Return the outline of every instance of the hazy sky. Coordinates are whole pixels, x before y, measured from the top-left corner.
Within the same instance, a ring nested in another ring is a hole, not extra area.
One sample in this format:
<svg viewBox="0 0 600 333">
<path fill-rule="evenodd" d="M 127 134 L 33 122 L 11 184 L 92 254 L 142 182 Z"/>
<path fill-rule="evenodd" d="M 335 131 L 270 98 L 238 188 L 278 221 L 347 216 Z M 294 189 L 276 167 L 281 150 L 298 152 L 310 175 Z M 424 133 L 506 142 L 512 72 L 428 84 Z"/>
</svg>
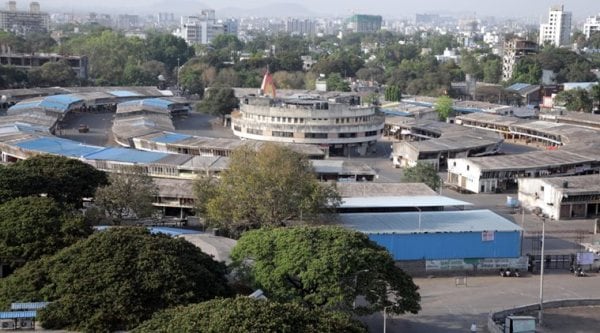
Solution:
<svg viewBox="0 0 600 333">
<path fill-rule="evenodd" d="M 227 16 L 225 12 L 218 13 L 219 9 L 230 7 L 249 8 L 259 7 L 272 3 L 297 3 L 316 13 L 345 15 L 354 12 L 381 14 L 385 17 L 400 17 L 411 16 L 415 13 L 430 12 L 475 12 L 477 16 L 534 17 L 546 16 L 549 6 L 553 4 L 564 4 L 566 10 L 573 12 L 576 18 L 582 18 L 600 13 L 600 0 L 565 0 L 561 1 L 535 0 L 375 0 L 371 1 L 359 0 L 203 0 L 196 1 L 192 0 L 86 0 L 76 1 L 72 0 L 38 0 L 44 10 L 55 12 L 60 10 L 68 12 L 85 10 L 104 11 L 111 9 L 118 11 L 135 12 L 164 12 L 175 11 L 174 7 L 187 8 L 189 12 L 196 12 L 205 7 L 217 9 L 217 16 Z M 29 1 L 17 0 L 18 6 L 23 9 L 28 5 Z"/>
</svg>

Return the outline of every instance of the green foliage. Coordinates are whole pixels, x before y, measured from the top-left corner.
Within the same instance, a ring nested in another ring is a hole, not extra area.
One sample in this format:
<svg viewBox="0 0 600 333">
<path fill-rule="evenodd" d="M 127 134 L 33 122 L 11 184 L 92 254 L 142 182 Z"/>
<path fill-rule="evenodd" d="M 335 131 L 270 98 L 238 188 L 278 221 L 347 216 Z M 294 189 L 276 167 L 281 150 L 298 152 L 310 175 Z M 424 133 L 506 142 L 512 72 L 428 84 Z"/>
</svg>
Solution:
<svg viewBox="0 0 600 333">
<path fill-rule="evenodd" d="M 307 309 L 292 303 L 279 303 L 267 300 L 257 300 L 245 297 L 240 297 L 232 299 L 217 299 L 202 303 L 171 309 L 158 313 L 150 320 L 144 323 L 133 331 L 133 333 L 167 333 L 174 332 L 187 333 L 230 332 L 250 332 L 273 333 L 285 332 L 294 333 L 353 333 L 366 332 L 365 328 L 357 321 L 344 314 L 327 312 L 319 309 Z"/>
<path fill-rule="evenodd" d="M 269 299 L 285 302 L 292 301 L 311 308 L 335 309 L 339 311 L 366 314 L 380 311 L 387 307 L 389 312 L 398 314 L 408 312 L 415 313 L 420 310 L 418 288 L 409 276 L 396 266 L 394 260 L 386 250 L 373 242 L 364 234 L 339 227 L 294 227 L 292 228 L 266 229 L 249 231 L 240 238 L 232 253 L 232 259 L 241 279 L 256 288 L 261 288 Z M 362 304 L 353 309 L 353 303 L 358 295 L 363 295 L 368 304 Z"/>
<path fill-rule="evenodd" d="M 482 65 L 483 77 L 483 81 L 487 83 L 499 83 L 502 79 L 502 59 L 497 56 L 490 55 L 483 59 Z"/>
<path fill-rule="evenodd" d="M 9 263 L 14 267 L 39 258 L 45 255 L 49 255 L 91 234 L 91 229 L 85 225 L 81 217 L 73 215 L 68 212 L 64 212 L 62 207 L 50 198 L 36 197 L 17 198 L 0 205 L 0 257 L 5 263 Z"/>
<path fill-rule="evenodd" d="M 29 70 L 29 82 L 31 85 L 43 87 L 54 86 L 70 86 L 75 85 L 78 81 L 76 73 L 70 66 L 66 60 L 62 60 L 54 62 L 50 61 L 40 67 Z"/>
<path fill-rule="evenodd" d="M 234 109 L 239 107 L 239 99 L 235 95 L 234 90 L 230 87 L 225 86 L 223 87 L 217 87 L 211 88 L 207 91 L 207 95 L 197 106 L 197 110 L 204 113 L 215 115 L 223 117 L 226 115 L 231 113 Z"/>
<path fill-rule="evenodd" d="M 4 308 L 17 301 L 36 301 L 45 300 L 53 302 L 44 310 L 37 313 L 45 328 L 100 332 L 107 332 L 132 329 L 151 317 L 154 312 L 171 307 L 205 301 L 215 297 L 230 295 L 225 276 L 226 270 L 224 265 L 215 261 L 189 242 L 164 235 L 152 235 L 145 229 L 120 228 L 97 233 L 52 256 L 30 263 L 7 278 L 0 281 L 0 304 Z"/>
<path fill-rule="evenodd" d="M 273 80 L 277 89 L 304 89 L 305 85 L 305 77 L 304 73 L 299 71 L 295 72 L 278 71 L 273 74 Z"/>
<path fill-rule="evenodd" d="M 199 210 L 212 225 L 220 226 L 229 231 L 231 235 L 238 236 L 241 232 L 263 226 L 279 226 L 292 220 L 315 221 L 324 213 L 339 204 L 339 195 L 332 187 L 323 185 L 318 182 L 306 157 L 286 147 L 274 144 L 265 144 L 257 151 L 248 145 L 238 149 L 231 155 L 228 169 L 222 172 L 218 182 L 202 179 L 195 182 L 195 190 L 197 201 L 200 205 Z"/>
<path fill-rule="evenodd" d="M 558 48 L 550 46 L 551 47 L 545 47 L 540 53 L 535 56 L 536 61 L 540 63 L 540 68 L 550 70 L 558 74 L 556 78 L 558 83 L 569 82 L 585 82 L 596 81 L 596 77 L 590 72 L 591 66 L 590 62 L 582 56 L 565 48 Z"/>
<path fill-rule="evenodd" d="M 327 86 L 327 91 L 335 91 L 348 92 L 350 91 L 350 87 L 348 82 L 342 78 L 342 76 L 338 73 L 333 73 L 329 75 L 328 76 L 326 80 Z"/>
<path fill-rule="evenodd" d="M 570 111 L 574 111 L 591 112 L 593 107 L 593 100 L 587 90 L 582 89 L 578 88 L 572 90 L 559 92 L 556 97 L 556 102 L 563 105 Z"/>
<path fill-rule="evenodd" d="M 401 101 L 402 95 L 399 87 L 397 86 L 389 86 L 385 88 L 385 100 L 388 101 L 393 102 L 397 102 Z"/>
<path fill-rule="evenodd" d="M 418 183 L 424 183 L 432 189 L 437 191 L 441 185 L 441 181 L 434 166 L 432 164 L 425 162 L 417 162 L 416 166 L 405 169 L 403 175 L 403 182 Z"/>
<path fill-rule="evenodd" d="M 145 60 L 152 60 L 163 63 L 167 71 L 170 71 L 178 65 L 184 64 L 186 62 L 194 56 L 194 50 L 192 47 L 188 46 L 184 39 L 175 36 L 171 34 L 163 33 L 150 33 L 143 44 L 147 53 Z"/>
<path fill-rule="evenodd" d="M 444 121 L 453 114 L 453 101 L 450 97 L 446 96 L 440 96 L 436 101 L 434 108 L 435 110 L 438 114 L 438 118 L 443 121 Z"/>
<path fill-rule="evenodd" d="M 590 92 L 590 97 L 592 100 L 597 109 L 600 109 L 600 82 L 597 82 L 599 83 L 594 86 L 593 86 Z"/>
<path fill-rule="evenodd" d="M 96 169 L 90 165 L 77 160 L 60 156 L 44 155 L 39 155 L 6 167 L 0 167 L 0 202 L 19 197 L 34 195 L 45 195 L 52 198 L 60 203 L 77 207 L 81 206 L 83 198 L 93 197 L 97 187 L 107 183 L 107 177 L 105 173 Z"/>
<path fill-rule="evenodd" d="M 542 68 L 539 62 L 533 57 L 529 56 L 530 57 L 524 57 L 518 60 L 514 68 L 511 81 L 518 83 L 539 84 L 541 80 L 542 74 Z"/>
<path fill-rule="evenodd" d="M 143 173 L 142 168 L 135 168 L 125 172 L 115 173 L 111 173 L 109 177 L 109 185 L 97 188 L 95 195 L 95 202 L 97 206 L 113 219 L 114 223 L 119 224 L 124 218 L 141 218 L 151 216 L 154 211 L 153 205 L 154 199 L 158 193 L 158 189 L 151 177 Z"/>
</svg>

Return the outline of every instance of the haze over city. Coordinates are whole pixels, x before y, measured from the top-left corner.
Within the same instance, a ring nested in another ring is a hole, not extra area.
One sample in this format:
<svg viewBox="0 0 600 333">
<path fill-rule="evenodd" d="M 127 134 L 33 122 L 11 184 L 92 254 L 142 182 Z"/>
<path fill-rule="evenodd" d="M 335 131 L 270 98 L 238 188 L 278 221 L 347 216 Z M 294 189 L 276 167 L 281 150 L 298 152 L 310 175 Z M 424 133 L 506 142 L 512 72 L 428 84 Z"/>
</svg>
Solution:
<svg viewBox="0 0 600 333">
<path fill-rule="evenodd" d="M 162 11 L 192 12 L 204 8 L 212 8 L 216 10 L 219 16 L 226 17 L 228 11 L 220 11 L 224 9 L 248 9 L 294 4 L 289 8 L 303 7 L 306 11 L 319 15 L 346 15 L 353 12 L 377 14 L 392 18 L 403 17 L 423 12 L 430 13 L 474 13 L 479 16 L 526 17 L 538 17 L 550 6 L 554 4 L 562 4 L 572 12 L 575 18 L 582 18 L 592 13 L 600 11 L 600 1 L 586 0 L 568 0 L 559 2 L 552 0 L 520 1 L 521 0 L 489 1 L 463 0 L 452 1 L 440 0 L 406 1 L 385 0 L 370 2 L 355 0 L 344 1 L 340 0 L 326 1 L 313 0 L 299 1 L 283 1 L 265 0 L 244 1 L 238 0 L 206 1 L 176 0 L 172 1 L 156 0 L 139 0 L 131 2 L 125 2 L 117 0 L 108 0 L 102 1 L 96 0 L 76 2 L 65 0 L 48 0 L 42 2 L 42 6 L 47 9 L 67 11 L 114 10 L 118 12 L 130 12 L 148 13 Z M 19 1 L 20 5 L 25 6 L 25 2 Z M 288 15 L 293 15 L 295 11 L 291 10 Z"/>
</svg>

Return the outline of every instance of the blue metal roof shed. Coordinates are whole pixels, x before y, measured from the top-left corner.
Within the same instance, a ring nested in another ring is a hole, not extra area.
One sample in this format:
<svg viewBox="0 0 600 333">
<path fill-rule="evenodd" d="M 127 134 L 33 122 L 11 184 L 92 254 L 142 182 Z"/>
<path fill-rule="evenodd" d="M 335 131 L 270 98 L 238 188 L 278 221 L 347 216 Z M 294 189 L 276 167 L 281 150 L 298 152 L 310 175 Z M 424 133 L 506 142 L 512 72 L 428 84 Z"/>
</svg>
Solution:
<svg viewBox="0 0 600 333">
<path fill-rule="evenodd" d="M 518 258 L 521 253 L 521 238 L 522 228 L 508 220 L 488 210 L 474 210 L 470 211 L 449 211 L 412 213 L 372 213 L 340 214 L 339 219 L 344 227 L 368 234 L 369 238 L 389 250 L 395 260 L 427 260 L 450 259 L 479 258 Z"/>
<path fill-rule="evenodd" d="M 36 318 L 37 315 L 37 311 L 12 311 L 8 312 L 0 312 L 0 320 L 9 319 L 31 319 Z"/>
<path fill-rule="evenodd" d="M 36 310 L 45 308 L 51 302 L 26 302 L 24 303 L 12 303 L 11 306 L 11 310 L 13 311 L 28 310 Z"/>
<path fill-rule="evenodd" d="M 379 197 L 375 196 L 373 197 L 357 197 L 343 198 L 340 208 L 377 208 L 392 207 L 396 208 L 403 207 L 407 208 L 420 207 L 439 207 L 462 206 L 471 206 L 471 203 L 442 196 L 385 196 Z"/>
<path fill-rule="evenodd" d="M 92 160 L 104 160 L 120 162 L 133 163 L 152 163 L 157 161 L 170 155 L 166 153 L 149 152 L 132 149 L 124 148 L 119 148 L 115 147 L 113 148 L 105 148 L 99 151 L 83 156 L 87 159 Z"/>
<path fill-rule="evenodd" d="M 42 137 L 34 139 L 19 142 L 14 145 L 24 149 L 45 153 L 79 158 L 98 151 L 105 149 L 104 147 L 87 145 L 75 141 L 53 137 Z"/>
<path fill-rule="evenodd" d="M 144 96 L 140 94 L 135 92 L 124 90 L 115 90 L 113 91 L 109 91 L 108 93 L 116 97 L 141 97 Z"/>
</svg>

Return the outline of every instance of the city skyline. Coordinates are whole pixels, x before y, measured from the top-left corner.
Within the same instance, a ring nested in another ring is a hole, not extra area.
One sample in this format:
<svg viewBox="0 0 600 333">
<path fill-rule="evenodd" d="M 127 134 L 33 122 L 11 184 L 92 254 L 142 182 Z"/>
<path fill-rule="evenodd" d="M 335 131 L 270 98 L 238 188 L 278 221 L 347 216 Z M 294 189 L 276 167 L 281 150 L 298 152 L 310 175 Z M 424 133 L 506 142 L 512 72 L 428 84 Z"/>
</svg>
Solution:
<svg viewBox="0 0 600 333">
<path fill-rule="evenodd" d="M 163 0 L 139 0 L 132 4 L 125 4 L 121 1 L 113 0 L 98 1 L 94 0 L 78 3 L 66 0 L 41 0 L 42 10 L 56 12 L 87 11 L 103 11 L 116 10 L 120 12 L 139 13 L 175 12 L 185 9 L 188 13 L 192 7 L 198 11 L 204 8 L 211 8 L 216 10 L 218 16 L 223 17 L 228 16 L 222 12 L 227 12 L 233 9 L 250 9 L 275 5 L 279 7 L 292 4 L 296 7 L 301 6 L 307 10 L 305 14 L 312 13 L 319 16 L 331 15 L 342 16 L 357 13 L 379 14 L 387 18 L 395 18 L 411 16 L 418 13 L 465 14 L 473 13 L 477 17 L 489 16 L 508 17 L 535 17 L 544 20 L 549 6 L 564 4 L 565 10 L 573 12 L 574 18 L 579 19 L 600 13 L 600 2 L 593 4 L 588 0 L 577 0 L 559 1 L 547 0 L 531 2 L 526 2 L 515 0 L 506 0 L 502 2 L 502 6 L 471 0 L 457 0 L 450 3 L 443 0 L 429 0 L 417 2 L 401 3 L 390 0 L 384 0 L 373 3 L 355 0 L 340 1 L 336 0 L 325 2 L 315 0 L 295 1 L 257 0 L 250 2 L 243 2 L 239 0 L 204 1 L 182 0 L 167 1 Z M 24 10 L 28 8 L 29 1 L 17 1 L 18 8 Z"/>
</svg>

